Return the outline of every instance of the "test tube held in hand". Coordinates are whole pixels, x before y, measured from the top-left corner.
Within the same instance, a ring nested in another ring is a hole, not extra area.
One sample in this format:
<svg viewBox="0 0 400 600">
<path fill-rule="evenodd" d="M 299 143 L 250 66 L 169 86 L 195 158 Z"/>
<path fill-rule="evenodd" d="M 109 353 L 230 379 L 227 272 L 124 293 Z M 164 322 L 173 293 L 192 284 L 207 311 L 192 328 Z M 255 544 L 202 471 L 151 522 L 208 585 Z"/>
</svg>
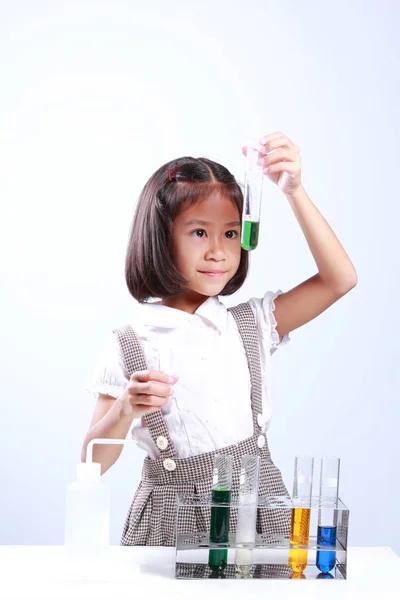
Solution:
<svg viewBox="0 0 400 600">
<path fill-rule="evenodd" d="M 255 140 L 250 140 L 246 144 L 247 150 L 245 166 L 244 199 L 242 217 L 241 245 L 246 251 L 254 250 L 258 244 L 261 207 L 263 178 L 262 166 L 258 165 L 260 144 Z"/>
</svg>

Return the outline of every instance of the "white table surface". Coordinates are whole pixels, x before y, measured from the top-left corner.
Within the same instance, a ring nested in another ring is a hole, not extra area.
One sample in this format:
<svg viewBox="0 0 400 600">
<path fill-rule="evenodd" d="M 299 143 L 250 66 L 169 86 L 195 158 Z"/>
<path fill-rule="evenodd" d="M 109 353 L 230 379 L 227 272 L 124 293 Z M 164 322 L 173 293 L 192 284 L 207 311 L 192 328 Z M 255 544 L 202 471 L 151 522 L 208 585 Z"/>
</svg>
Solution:
<svg viewBox="0 0 400 600">
<path fill-rule="evenodd" d="M 221 599 L 220 594 L 224 594 L 224 600 L 238 599 L 245 600 L 245 595 L 256 594 L 261 600 L 270 600 L 275 598 L 297 600 L 310 599 L 329 600 L 333 599 L 348 600 L 400 600 L 400 558 L 389 547 L 349 547 L 348 552 L 348 577 L 347 581 L 335 580 L 273 580 L 269 579 L 239 580 L 232 579 L 176 580 L 174 574 L 175 549 L 160 547 L 131 547 L 111 546 L 106 565 L 102 567 L 96 575 L 85 579 L 74 573 L 65 557 L 63 546 L 0 546 L 0 600 L 7 600 L 39 598 L 43 600 L 70 599 L 121 600 L 143 598 L 147 600 L 184 599 Z"/>
</svg>

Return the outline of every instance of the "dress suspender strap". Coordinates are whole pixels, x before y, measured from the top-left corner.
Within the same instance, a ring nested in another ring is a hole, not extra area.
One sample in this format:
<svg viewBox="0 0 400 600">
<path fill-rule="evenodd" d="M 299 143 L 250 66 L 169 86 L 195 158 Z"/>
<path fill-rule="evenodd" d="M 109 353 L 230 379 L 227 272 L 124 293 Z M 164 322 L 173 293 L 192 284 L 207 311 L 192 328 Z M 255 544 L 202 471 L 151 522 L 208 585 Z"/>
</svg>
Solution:
<svg viewBox="0 0 400 600">
<path fill-rule="evenodd" d="M 250 304 L 247 302 L 228 309 L 234 318 L 243 342 L 250 374 L 251 388 L 251 403 L 253 419 L 253 428 L 254 434 L 258 435 L 261 431 L 259 419 L 262 414 L 262 379 L 260 354 L 257 327 L 254 314 Z"/>
<path fill-rule="evenodd" d="M 117 334 L 123 355 L 126 367 L 130 376 L 135 372 L 147 370 L 147 366 L 145 360 L 142 348 L 136 334 L 130 325 L 127 325 L 113 331 Z M 144 419 L 148 428 L 150 434 L 156 446 L 160 451 L 162 459 L 169 458 L 176 456 L 175 449 L 169 435 L 168 429 L 160 410 L 144 415 Z"/>
</svg>

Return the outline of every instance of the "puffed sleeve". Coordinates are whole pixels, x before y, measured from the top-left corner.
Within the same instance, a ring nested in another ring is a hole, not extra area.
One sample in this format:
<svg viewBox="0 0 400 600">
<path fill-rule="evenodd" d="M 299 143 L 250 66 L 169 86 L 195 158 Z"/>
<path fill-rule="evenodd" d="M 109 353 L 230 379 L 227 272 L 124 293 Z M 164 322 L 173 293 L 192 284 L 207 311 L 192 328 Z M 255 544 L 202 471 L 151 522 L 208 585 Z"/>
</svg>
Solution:
<svg viewBox="0 0 400 600">
<path fill-rule="evenodd" d="M 129 377 L 118 341 L 116 334 L 112 334 L 107 342 L 99 359 L 93 368 L 89 376 L 89 380 L 85 388 L 96 400 L 99 393 L 109 395 L 116 398 L 122 393 L 129 383 Z"/>
<path fill-rule="evenodd" d="M 291 340 L 288 334 L 282 337 L 280 337 L 277 331 L 277 322 L 274 314 L 275 306 L 274 302 L 277 297 L 283 293 L 280 289 L 277 292 L 267 291 L 263 298 L 251 298 L 249 301 L 255 315 L 259 333 L 264 343 L 264 346 L 268 347 L 271 355 L 277 350 L 279 346 L 287 343 Z"/>
</svg>

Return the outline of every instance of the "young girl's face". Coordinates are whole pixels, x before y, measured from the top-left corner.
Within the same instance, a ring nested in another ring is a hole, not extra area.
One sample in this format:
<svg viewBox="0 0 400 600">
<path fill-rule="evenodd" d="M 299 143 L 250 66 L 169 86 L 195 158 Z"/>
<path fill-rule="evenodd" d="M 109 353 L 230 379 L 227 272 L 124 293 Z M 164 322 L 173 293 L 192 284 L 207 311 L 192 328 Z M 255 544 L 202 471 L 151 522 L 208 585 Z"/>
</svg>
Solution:
<svg viewBox="0 0 400 600">
<path fill-rule="evenodd" d="M 227 283 L 235 274 L 239 266 L 241 254 L 240 235 L 240 215 L 237 207 L 232 200 L 218 193 L 198 201 L 193 205 L 183 211 L 175 218 L 172 235 L 175 266 L 188 283 L 184 293 L 174 297 L 167 298 L 161 303 L 193 313 L 209 296 L 216 296 L 221 292 Z"/>
</svg>

